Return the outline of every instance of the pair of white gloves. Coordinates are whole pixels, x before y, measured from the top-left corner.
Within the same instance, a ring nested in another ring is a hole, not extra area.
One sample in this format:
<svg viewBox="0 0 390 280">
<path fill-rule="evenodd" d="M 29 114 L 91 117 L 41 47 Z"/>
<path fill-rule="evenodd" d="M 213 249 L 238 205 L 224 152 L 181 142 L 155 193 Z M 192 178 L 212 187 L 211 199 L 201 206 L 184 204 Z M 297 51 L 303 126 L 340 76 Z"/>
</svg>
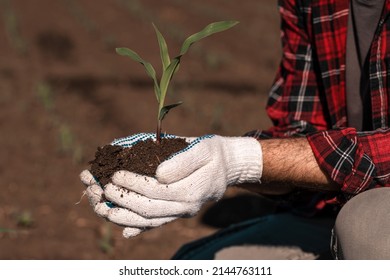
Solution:
<svg viewBox="0 0 390 280">
<path fill-rule="evenodd" d="M 125 227 L 122 235 L 127 238 L 137 235 L 146 230 L 157 227 L 181 217 L 190 217 L 195 215 L 206 201 L 219 200 L 223 195 L 227 186 L 245 183 L 260 183 L 262 172 L 262 151 L 260 143 L 255 138 L 245 137 L 225 137 L 214 135 L 208 135 L 197 138 L 185 138 L 190 145 L 157 166 L 156 177 L 149 177 L 125 171 L 117 171 L 112 178 L 112 182 L 102 187 L 98 183 L 88 170 L 84 170 L 80 176 L 83 183 L 87 186 L 86 194 L 96 214 L 114 223 Z M 155 139 L 155 134 L 140 133 L 113 141 L 111 144 L 129 147 L 141 140 Z M 178 136 L 169 135 L 170 138 Z"/>
</svg>

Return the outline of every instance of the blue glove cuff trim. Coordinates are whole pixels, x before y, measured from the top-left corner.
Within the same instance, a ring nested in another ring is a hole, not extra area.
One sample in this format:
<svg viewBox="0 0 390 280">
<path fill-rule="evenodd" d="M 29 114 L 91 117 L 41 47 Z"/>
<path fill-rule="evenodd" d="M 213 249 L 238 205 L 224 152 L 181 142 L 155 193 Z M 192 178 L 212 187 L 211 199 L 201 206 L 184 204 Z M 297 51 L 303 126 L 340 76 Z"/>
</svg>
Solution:
<svg viewBox="0 0 390 280">
<path fill-rule="evenodd" d="M 156 136 L 155 133 L 141 133 L 118 139 L 116 139 L 110 143 L 112 144 L 110 145 L 118 145 L 124 147 L 130 147 L 136 144 L 141 141 L 145 141 L 146 140 L 151 139 L 154 141 L 156 140 Z M 170 134 L 161 134 L 162 139 L 163 138 L 171 139 L 173 138 L 177 138 L 177 136 Z"/>
</svg>

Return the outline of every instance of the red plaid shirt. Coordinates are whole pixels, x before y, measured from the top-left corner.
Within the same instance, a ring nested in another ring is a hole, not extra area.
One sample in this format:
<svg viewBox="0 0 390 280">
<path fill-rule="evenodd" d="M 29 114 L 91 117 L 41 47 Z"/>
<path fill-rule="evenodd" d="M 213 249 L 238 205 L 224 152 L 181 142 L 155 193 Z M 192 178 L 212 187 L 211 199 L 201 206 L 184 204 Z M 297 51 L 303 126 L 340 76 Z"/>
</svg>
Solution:
<svg viewBox="0 0 390 280">
<path fill-rule="evenodd" d="M 274 84 L 270 91 L 267 112 L 274 125 L 269 131 L 254 131 L 247 134 L 256 138 L 281 137 L 306 135 L 319 165 L 341 188 L 343 195 L 347 199 L 367 189 L 390 186 L 390 131 L 389 127 L 390 113 L 390 0 L 386 0 L 385 7 L 372 43 L 369 55 L 369 60 L 373 131 L 360 132 L 348 127 L 346 108 L 345 68 L 346 46 L 349 0 L 279 0 L 279 5 L 281 17 L 283 56 Z"/>
</svg>

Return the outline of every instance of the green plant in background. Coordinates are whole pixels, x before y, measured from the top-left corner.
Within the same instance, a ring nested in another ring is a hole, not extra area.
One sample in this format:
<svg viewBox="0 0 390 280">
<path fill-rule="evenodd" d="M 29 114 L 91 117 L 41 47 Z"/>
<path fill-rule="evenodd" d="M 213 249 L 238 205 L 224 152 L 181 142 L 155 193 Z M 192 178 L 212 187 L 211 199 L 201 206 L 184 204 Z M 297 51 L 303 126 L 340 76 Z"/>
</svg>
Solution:
<svg viewBox="0 0 390 280">
<path fill-rule="evenodd" d="M 97 24 L 90 18 L 88 16 L 83 9 L 79 2 L 80 1 L 70 0 L 63 0 L 64 3 L 67 7 L 69 11 L 88 33 L 92 34 L 96 34 L 96 33 L 98 29 Z"/>
<path fill-rule="evenodd" d="M 7 36 L 11 44 L 16 50 L 18 52 L 22 55 L 27 53 L 27 44 L 25 40 L 23 38 L 20 32 L 19 24 L 17 16 L 11 6 L 11 4 L 9 0 L 1 0 L 0 5 L 1 9 Z"/>
<path fill-rule="evenodd" d="M 119 55 L 126 56 L 137 62 L 141 63 L 145 68 L 148 75 L 153 79 L 154 85 L 154 90 L 158 104 L 156 139 L 158 145 L 161 141 L 162 121 L 168 112 L 173 108 L 183 103 L 179 102 L 165 106 L 165 100 L 170 82 L 179 68 L 181 59 L 184 54 L 186 54 L 192 44 L 204 38 L 216 33 L 224 31 L 239 23 L 236 21 L 222 21 L 220 22 L 215 22 L 208 25 L 201 31 L 190 36 L 184 41 L 181 47 L 179 55 L 171 59 L 168 51 L 168 47 L 166 41 L 163 36 L 154 24 L 153 24 L 158 40 L 162 65 L 162 72 L 160 80 L 157 77 L 155 69 L 151 64 L 140 57 L 137 53 L 130 49 L 126 48 L 117 48 L 116 51 Z"/>
<path fill-rule="evenodd" d="M 36 87 L 37 94 L 43 105 L 45 109 L 45 110 L 50 111 L 53 107 L 54 103 L 53 98 L 53 91 L 49 84 L 45 82 L 39 82 L 37 86 Z"/>
<path fill-rule="evenodd" d="M 32 227 L 34 223 L 34 219 L 31 212 L 27 210 L 20 213 L 16 215 L 17 224 L 22 227 L 28 228 Z"/>
<path fill-rule="evenodd" d="M 5 228 L 1 228 L 0 226 L 0 233 L 5 233 L 14 232 L 15 230 Z"/>
<path fill-rule="evenodd" d="M 64 152 L 70 152 L 72 149 L 74 142 L 74 136 L 71 130 L 67 124 L 62 123 L 59 127 L 59 134 L 61 149 Z"/>
<path fill-rule="evenodd" d="M 114 249 L 114 241 L 112 232 L 112 228 L 110 224 L 106 223 L 104 226 L 104 228 L 102 230 L 102 236 L 100 240 L 99 241 L 99 247 L 102 251 L 103 253 L 110 254 Z"/>
<path fill-rule="evenodd" d="M 67 153 L 71 155 L 74 162 L 77 163 L 81 162 L 83 157 L 83 149 L 81 145 L 76 142 L 75 138 L 76 138 L 70 127 L 65 123 L 57 121 L 58 130 L 59 134 L 60 146 L 61 151 Z"/>
</svg>

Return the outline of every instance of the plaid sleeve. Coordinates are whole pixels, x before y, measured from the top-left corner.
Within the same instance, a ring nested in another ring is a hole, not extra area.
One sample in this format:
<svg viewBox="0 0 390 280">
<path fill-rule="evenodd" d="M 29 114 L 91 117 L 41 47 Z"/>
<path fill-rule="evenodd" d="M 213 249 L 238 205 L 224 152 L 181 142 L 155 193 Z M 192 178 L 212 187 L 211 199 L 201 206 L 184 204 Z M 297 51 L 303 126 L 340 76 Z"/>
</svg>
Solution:
<svg viewBox="0 0 390 280">
<path fill-rule="evenodd" d="M 270 91 L 266 111 L 273 123 L 273 127 L 266 131 L 253 131 L 248 134 L 259 138 L 268 137 L 286 137 L 306 134 L 315 131 L 327 129 L 327 124 L 323 110 L 324 106 L 323 101 L 320 97 L 316 67 L 313 56 L 311 32 L 309 23 L 311 16 L 311 8 L 296 0 L 279 0 L 279 10 L 281 18 L 281 37 L 283 56 L 276 77 Z"/>
<path fill-rule="evenodd" d="M 325 115 L 323 111 L 324 106 L 323 100 L 320 96 L 317 73 L 313 56 L 311 32 L 309 23 L 311 18 L 311 7 L 296 0 L 279 0 L 279 10 L 281 18 L 281 37 L 283 56 L 276 77 L 270 91 L 266 109 L 268 114 L 274 125 L 266 131 L 259 130 L 251 131 L 246 135 L 258 138 L 301 136 L 317 131 L 328 129 Z"/>
<path fill-rule="evenodd" d="M 347 199 L 361 192 L 371 188 L 382 187 L 390 187 L 390 130 L 379 130 L 372 132 L 358 132 L 353 128 L 344 128 L 346 129 L 323 131 L 306 136 L 309 142 L 316 158 L 321 168 L 329 175 L 332 180 L 340 186 Z"/>
</svg>

